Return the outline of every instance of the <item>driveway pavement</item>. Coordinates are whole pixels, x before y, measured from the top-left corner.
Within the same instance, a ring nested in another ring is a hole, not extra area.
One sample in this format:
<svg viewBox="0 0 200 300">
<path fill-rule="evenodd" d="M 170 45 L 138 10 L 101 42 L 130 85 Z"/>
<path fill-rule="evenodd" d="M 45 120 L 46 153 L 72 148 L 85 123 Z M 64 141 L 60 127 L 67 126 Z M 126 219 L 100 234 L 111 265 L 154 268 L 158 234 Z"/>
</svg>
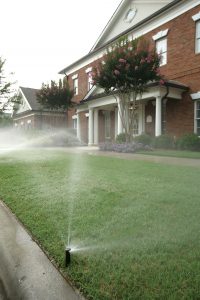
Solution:
<svg viewBox="0 0 200 300">
<path fill-rule="evenodd" d="M 62 276 L 50 261 L 37 244 L 33 241 L 31 237 L 4 204 L 0 200 L 0 300 L 76 300 L 83 299 L 70 285 Z"/>
</svg>

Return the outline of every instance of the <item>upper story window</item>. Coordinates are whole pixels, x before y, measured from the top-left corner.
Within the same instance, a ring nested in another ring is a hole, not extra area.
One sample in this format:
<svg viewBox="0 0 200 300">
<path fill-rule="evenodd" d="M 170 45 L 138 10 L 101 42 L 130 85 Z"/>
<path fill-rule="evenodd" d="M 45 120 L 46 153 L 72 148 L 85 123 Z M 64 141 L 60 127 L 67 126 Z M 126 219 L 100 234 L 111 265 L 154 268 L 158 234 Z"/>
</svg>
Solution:
<svg viewBox="0 0 200 300">
<path fill-rule="evenodd" d="M 168 29 L 166 29 L 166 30 L 158 32 L 157 34 L 153 36 L 153 40 L 155 41 L 156 45 L 156 47 L 157 53 L 161 55 L 161 61 L 160 66 L 167 64 L 167 39 Z"/>
<path fill-rule="evenodd" d="M 200 53 L 200 20 L 196 22 L 196 34 L 195 47 L 195 51 L 196 53 Z"/>
<path fill-rule="evenodd" d="M 87 75 L 87 88 L 88 92 L 93 86 L 92 81 L 91 71 L 92 73 L 92 67 L 90 67 L 85 70 L 85 71 Z"/>
<path fill-rule="evenodd" d="M 73 87 L 74 95 L 78 95 L 78 75 L 76 74 L 72 76 L 73 83 Z"/>
<path fill-rule="evenodd" d="M 196 22 L 195 40 L 195 53 L 200 53 L 200 12 L 192 16 L 193 21 Z"/>
<path fill-rule="evenodd" d="M 156 47 L 157 53 L 161 55 L 161 59 L 160 66 L 166 65 L 167 63 L 167 38 L 163 38 L 161 39 L 156 41 Z"/>
</svg>

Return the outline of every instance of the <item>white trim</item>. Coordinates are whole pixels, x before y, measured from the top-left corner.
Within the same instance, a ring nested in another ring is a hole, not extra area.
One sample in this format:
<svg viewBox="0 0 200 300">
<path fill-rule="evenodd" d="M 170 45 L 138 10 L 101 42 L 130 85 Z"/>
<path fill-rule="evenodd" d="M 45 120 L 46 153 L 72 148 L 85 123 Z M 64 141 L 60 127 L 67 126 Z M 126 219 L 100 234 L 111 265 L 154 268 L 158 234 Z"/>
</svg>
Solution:
<svg viewBox="0 0 200 300">
<path fill-rule="evenodd" d="M 200 100 L 200 91 L 199 91 L 196 93 L 191 94 L 192 101 L 193 100 Z"/>
<path fill-rule="evenodd" d="M 199 20 L 200 20 L 200 12 L 192 16 L 193 21 L 195 22 Z"/>
<path fill-rule="evenodd" d="M 129 37 L 130 39 L 138 37 L 142 36 L 150 32 L 159 27 L 176 18 L 182 14 L 199 5 L 200 5 L 200 0 L 191 0 L 188 2 L 184 3 L 184 1 L 183 1 L 176 6 L 171 8 L 171 9 L 164 12 L 155 18 L 154 18 L 147 23 L 142 24 L 142 25 L 129 33 Z M 105 53 L 105 49 L 107 49 L 107 44 L 104 49 L 100 49 L 100 50 L 94 53 L 91 52 L 91 56 L 88 57 L 76 65 L 66 71 L 68 75 L 74 72 L 75 72 L 85 66 L 90 64 L 96 60 L 100 59 Z M 98 42 L 105 31 L 106 30 L 104 30 L 101 35 L 92 49 L 93 51 Z M 62 70 L 69 68 L 67 67 Z"/>
<path fill-rule="evenodd" d="M 88 117 L 89 117 L 89 113 L 85 113 L 85 116 Z"/>
<path fill-rule="evenodd" d="M 75 74 L 72 76 L 72 80 L 74 80 L 78 78 L 78 74 Z"/>
<path fill-rule="evenodd" d="M 73 120 L 78 118 L 78 116 L 77 115 L 73 115 L 72 118 Z"/>
<path fill-rule="evenodd" d="M 86 73 L 88 73 L 92 71 L 92 67 L 90 67 L 86 69 L 85 72 Z"/>
<path fill-rule="evenodd" d="M 169 29 L 168 29 L 161 31 L 157 33 L 157 34 L 152 37 L 154 41 L 155 41 L 164 37 L 167 36 Z"/>
<path fill-rule="evenodd" d="M 19 88 L 22 95 L 30 110 L 32 110 L 32 108 L 29 103 L 26 97 L 21 88 Z"/>
<path fill-rule="evenodd" d="M 54 116 L 60 117 L 64 117 L 66 116 L 65 112 L 51 113 L 42 111 L 42 114 L 41 112 L 37 112 L 28 114 L 24 116 L 21 116 L 20 118 L 20 116 L 13 119 L 14 121 L 17 120 L 15 121 L 22 119 L 28 118 L 29 117 L 34 116 L 38 115 L 36 116 L 41 116 L 41 113 L 43 117 L 44 116 L 52 116 L 56 117 Z"/>
<path fill-rule="evenodd" d="M 27 119 L 27 124 L 30 124 L 31 122 L 30 118 L 28 121 Z"/>
</svg>

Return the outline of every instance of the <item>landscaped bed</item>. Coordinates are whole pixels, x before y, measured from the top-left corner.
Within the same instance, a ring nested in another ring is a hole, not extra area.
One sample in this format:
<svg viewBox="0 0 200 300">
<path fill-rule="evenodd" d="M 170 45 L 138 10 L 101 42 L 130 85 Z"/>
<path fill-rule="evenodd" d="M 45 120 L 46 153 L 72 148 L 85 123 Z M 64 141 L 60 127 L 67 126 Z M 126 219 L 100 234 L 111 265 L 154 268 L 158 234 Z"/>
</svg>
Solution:
<svg viewBox="0 0 200 300">
<path fill-rule="evenodd" d="M 200 213 L 199 181 L 200 175 L 200 168 L 156 164 L 149 162 L 115 159 L 117 158 L 84 155 L 67 153 L 63 150 L 42 150 L 36 149 L 0 155 L 0 196 L 31 232 L 49 255 L 69 278 L 83 293 L 89 299 L 184 299 L 197 299 L 200 294 L 200 241 L 199 237 L 200 227 L 199 217 Z M 68 268 L 64 268 L 64 249 L 70 239 L 70 246 L 80 248 L 71 254 L 72 261 Z"/>
</svg>

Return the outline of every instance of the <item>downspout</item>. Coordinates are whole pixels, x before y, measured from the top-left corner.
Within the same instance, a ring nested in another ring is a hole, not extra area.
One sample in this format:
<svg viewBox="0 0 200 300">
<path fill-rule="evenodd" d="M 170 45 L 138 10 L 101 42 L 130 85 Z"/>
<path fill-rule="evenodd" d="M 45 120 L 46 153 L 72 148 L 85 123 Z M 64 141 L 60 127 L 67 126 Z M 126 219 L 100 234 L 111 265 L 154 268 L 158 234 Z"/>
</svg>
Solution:
<svg viewBox="0 0 200 300">
<path fill-rule="evenodd" d="M 162 120 L 162 124 L 161 133 L 164 134 L 166 133 L 166 102 L 164 103 L 165 98 L 167 101 L 167 97 L 169 93 L 169 86 L 167 85 L 165 85 L 166 89 L 166 93 L 161 99 L 161 108 Z"/>
</svg>

